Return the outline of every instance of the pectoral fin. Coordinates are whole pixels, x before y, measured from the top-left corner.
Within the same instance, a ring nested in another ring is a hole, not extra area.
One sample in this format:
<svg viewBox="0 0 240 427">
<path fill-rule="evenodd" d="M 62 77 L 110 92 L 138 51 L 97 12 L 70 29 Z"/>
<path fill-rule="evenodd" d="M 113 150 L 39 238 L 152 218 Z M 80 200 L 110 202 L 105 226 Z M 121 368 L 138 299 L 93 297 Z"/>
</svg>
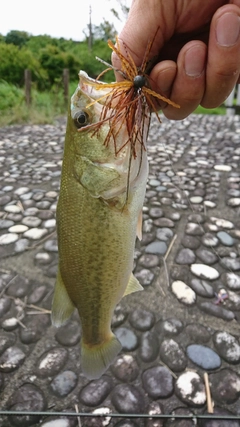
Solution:
<svg viewBox="0 0 240 427">
<path fill-rule="evenodd" d="M 115 170 L 111 168 L 104 167 L 100 165 L 95 164 L 85 157 L 81 157 L 82 165 L 76 164 L 75 167 L 75 173 L 83 187 L 86 188 L 93 197 L 100 197 L 105 198 L 105 192 L 109 190 L 112 186 L 113 188 L 117 185 L 119 177 L 119 173 Z M 81 167 L 79 172 L 78 167 Z"/>
<path fill-rule="evenodd" d="M 59 327 L 65 323 L 66 323 L 69 318 L 72 314 L 75 308 L 72 302 L 69 297 L 62 279 L 60 271 L 58 270 L 57 278 L 56 281 L 54 294 L 52 308 L 52 315 L 51 313 L 52 324 L 57 327 Z"/>
<path fill-rule="evenodd" d="M 137 229 L 137 233 L 136 233 L 139 240 L 142 240 L 142 210 L 141 210 L 138 217 Z"/>
<path fill-rule="evenodd" d="M 143 288 L 133 274 L 131 274 L 127 287 L 123 296 L 125 296 L 135 292 L 143 290 Z"/>
</svg>

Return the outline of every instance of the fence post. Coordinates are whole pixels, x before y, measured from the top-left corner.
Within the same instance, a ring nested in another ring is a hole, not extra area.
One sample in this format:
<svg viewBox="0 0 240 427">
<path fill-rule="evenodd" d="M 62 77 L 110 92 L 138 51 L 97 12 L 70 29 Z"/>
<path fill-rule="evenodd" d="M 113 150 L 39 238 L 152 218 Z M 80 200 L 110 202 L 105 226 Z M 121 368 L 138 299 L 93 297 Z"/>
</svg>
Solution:
<svg viewBox="0 0 240 427">
<path fill-rule="evenodd" d="M 30 106 L 31 102 L 31 70 L 27 69 L 25 69 L 24 74 L 25 93 L 25 99 L 27 106 Z"/>
<path fill-rule="evenodd" d="M 69 69 L 65 68 L 63 71 L 63 77 L 64 93 L 64 100 L 65 106 L 68 106 L 69 90 Z"/>
</svg>

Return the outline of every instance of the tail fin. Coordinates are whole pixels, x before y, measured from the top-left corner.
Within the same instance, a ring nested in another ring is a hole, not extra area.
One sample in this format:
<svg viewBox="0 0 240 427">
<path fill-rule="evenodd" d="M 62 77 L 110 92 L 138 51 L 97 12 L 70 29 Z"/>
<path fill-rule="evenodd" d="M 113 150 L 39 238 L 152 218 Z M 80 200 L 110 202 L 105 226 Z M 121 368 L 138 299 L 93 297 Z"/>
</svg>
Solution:
<svg viewBox="0 0 240 427">
<path fill-rule="evenodd" d="M 102 344 L 93 346 L 89 346 L 81 342 L 81 365 L 83 373 L 87 378 L 92 379 L 98 379 L 107 369 L 114 360 L 117 355 L 122 347 L 120 343 L 113 333 L 110 338 Z"/>
</svg>

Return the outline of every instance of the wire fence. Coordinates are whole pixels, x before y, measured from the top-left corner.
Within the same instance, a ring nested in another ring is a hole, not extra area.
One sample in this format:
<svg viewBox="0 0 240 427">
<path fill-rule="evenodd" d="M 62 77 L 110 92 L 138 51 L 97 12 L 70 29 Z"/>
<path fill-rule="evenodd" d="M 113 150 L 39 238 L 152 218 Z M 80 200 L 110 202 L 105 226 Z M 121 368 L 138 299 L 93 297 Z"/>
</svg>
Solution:
<svg viewBox="0 0 240 427">
<path fill-rule="evenodd" d="M 230 421 L 235 420 L 240 421 L 240 416 L 236 415 L 202 414 L 194 414 L 190 415 L 178 414 L 139 414 L 126 413 L 124 414 L 107 412 L 109 413 L 91 413 L 77 412 L 73 412 L 51 411 L 28 411 L 0 410 L 0 416 L 36 416 L 43 417 L 52 416 L 71 417 L 102 418 L 123 418 L 134 419 L 138 418 L 143 419 L 168 419 L 173 421 L 176 420 L 192 420 L 196 424 L 198 420 L 221 420 Z"/>
</svg>

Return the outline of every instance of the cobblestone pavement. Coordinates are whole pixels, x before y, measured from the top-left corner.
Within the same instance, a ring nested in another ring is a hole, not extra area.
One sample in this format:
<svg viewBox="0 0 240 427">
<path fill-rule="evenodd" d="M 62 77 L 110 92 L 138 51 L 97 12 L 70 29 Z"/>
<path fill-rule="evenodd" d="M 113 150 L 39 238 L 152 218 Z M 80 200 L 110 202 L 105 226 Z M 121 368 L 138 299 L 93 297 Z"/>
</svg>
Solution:
<svg viewBox="0 0 240 427">
<path fill-rule="evenodd" d="M 90 382 L 82 375 L 79 356 L 80 326 L 76 312 L 67 325 L 57 330 L 50 325 L 50 311 L 58 257 L 55 227 L 55 212 L 58 194 L 65 127 L 65 121 L 60 121 L 55 125 L 14 126 L 0 129 L 0 354 L 0 373 L 1 409 L 24 410 L 75 411 L 76 407 L 83 412 L 107 411 L 116 413 L 185 414 L 207 414 L 207 406 L 204 373 L 208 374 L 215 415 L 240 415 L 240 349 L 239 334 L 240 304 L 240 116 L 192 116 L 180 122 L 170 122 L 164 119 L 161 126 L 154 121 L 151 127 L 148 148 L 150 168 L 143 219 L 143 241 L 136 244 L 134 272 L 144 287 L 144 291 L 124 298 L 116 309 L 113 321 L 113 329 L 124 347 L 115 362 L 101 379 Z M 81 418 L 82 426 L 149 427 L 197 425 L 191 420 L 127 420 L 108 417 L 108 418 Z M 1 416 L 0 425 L 5 427 L 16 426 L 71 427 L 79 425 L 77 419 L 65 417 L 16 416 L 8 418 Z M 215 421 L 211 420 L 200 421 L 203 427 L 226 426 L 231 427 L 240 426 L 238 421 Z"/>
</svg>

